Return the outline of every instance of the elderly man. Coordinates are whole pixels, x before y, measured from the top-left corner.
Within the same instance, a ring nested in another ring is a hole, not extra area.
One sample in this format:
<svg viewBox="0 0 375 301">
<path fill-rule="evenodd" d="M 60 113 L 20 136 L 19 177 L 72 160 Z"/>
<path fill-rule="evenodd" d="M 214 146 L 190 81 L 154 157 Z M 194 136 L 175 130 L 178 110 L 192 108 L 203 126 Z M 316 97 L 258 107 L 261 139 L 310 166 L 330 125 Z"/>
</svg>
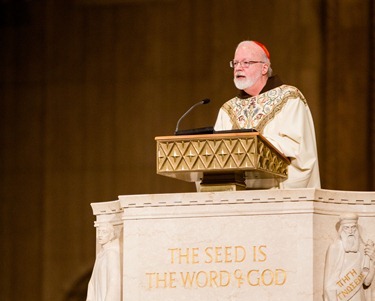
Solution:
<svg viewBox="0 0 375 301">
<path fill-rule="evenodd" d="M 115 230 L 112 224 L 108 223 L 104 223 L 99 225 L 97 229 L 97 241 L 102 247 L 97 256 L 91 278 L 88 286 L 87 301 L 121 301 L 121 274 L 120 251 L 120 244 L 115 234 Z"/>
<path fill-rule="evenodd" d="M 371 284 L 374 278 L 375 271 L 374 264 L 374 258 L 370 258 L 374 253 L 374 243 L 370 240 L 365 244 L 363 243 L 358 230 L 358 216 L 355 214 L 345 214 L 340 217 L 339 230 L 339 238 L 329 246 L 326 256 L 324 279 L 324 301 L 372 301 L 371 294 Z"/>
<path fill-rule="evenodd" d="M 288 169 L 288 179 L 280 184 L 280 188 L 320 188 L 320 180 L 314 126 L 310 110 L 302 93 L 295 87 L 283 84 L 277 76 L 272 76 L 272 72 L 269 52 L 263 44 L 253 41 L 243 41 L 237 47 L 234 58 L 230 64 L 234 71 L 234 84 L 240 91 L 239 95 L 228 101 L 221 107 L 214 127 L 215 131 L 243 129 L 254 129 L 258 131 L 286 156 L 290 158 L 291 163 Z M 257 180 L 247 180 L 247 186 L 257 188 Z"/>
</svg>

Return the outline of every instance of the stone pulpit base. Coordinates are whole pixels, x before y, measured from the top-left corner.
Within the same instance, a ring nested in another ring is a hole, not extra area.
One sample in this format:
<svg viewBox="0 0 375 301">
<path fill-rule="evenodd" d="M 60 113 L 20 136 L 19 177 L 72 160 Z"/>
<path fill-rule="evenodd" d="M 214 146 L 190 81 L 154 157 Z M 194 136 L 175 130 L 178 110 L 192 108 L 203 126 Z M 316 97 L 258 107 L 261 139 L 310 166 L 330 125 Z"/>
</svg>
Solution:
<svg viewBox="0 0 375 301">
<path fill-rule="evenodd" d="M 115 226 L 120 236 L 121 247 L 122 301 L 194 301 L 246 301 L 250 300 L 305 301 L 323 301 L 323 286 L 326 251 L 338 236 L 337 229 L 340 216 L 344 213 L 353 213 L 357 215 L 360 234 L 365 243 L 368 239 L 375 241 L 375 192 L 351 192 L 310 189 L 280 190 L 263 190 L 142 195 L 121 195 L 117 201 L 92 204 L 97 226 L 109 222 Z M 374 282 L 369 288 L 373 293 L 373 297 L 365 301 L 375 301 Z"/>
</svg>

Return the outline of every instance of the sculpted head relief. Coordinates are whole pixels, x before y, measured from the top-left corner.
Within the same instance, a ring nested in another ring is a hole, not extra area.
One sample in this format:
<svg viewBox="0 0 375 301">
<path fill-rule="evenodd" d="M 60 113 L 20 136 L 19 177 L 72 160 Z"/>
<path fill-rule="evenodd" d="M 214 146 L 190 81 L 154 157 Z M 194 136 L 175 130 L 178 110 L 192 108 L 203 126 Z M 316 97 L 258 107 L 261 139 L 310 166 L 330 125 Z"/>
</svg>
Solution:
<svg viewBox="0 0 375 301">
<path fill-rule="evenodd" d="M 97 231 L 97 239 L 99 244 L 104 245 L 111 241 L 115 238 L 115 231 L 113 225 L 109 223 L 105 223 L 98 226 Z"/>
<path fill-rule="evenodd" d="M 345 251 L 346 252 L 358 252 L 360 243 L 360 238 L 358 228 L 358 215 L 354 214 L 345 214 L 340 216 L 340 220 L 339 235 L 342 241 L 343 247 Z"/>
</svg>

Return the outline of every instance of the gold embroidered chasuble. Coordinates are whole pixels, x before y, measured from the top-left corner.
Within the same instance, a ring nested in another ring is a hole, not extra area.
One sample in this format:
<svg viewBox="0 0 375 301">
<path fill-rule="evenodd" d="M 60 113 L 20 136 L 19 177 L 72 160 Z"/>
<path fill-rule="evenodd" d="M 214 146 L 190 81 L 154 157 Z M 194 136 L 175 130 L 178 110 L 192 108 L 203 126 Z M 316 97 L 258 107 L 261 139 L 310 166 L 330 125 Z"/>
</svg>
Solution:
<svg viewBox="0 0 375 301">
<path fill-rule="evenodd" d="M 233 128 L 231 129 L 255 129 L 259 132 L 262 132 L 265 127 L 285 105 L 289 99 L 298 98 L 306 104 L 306 100 L 301 92 L 295 87 L 287 85 L 283 85 L 265 92 L 257 96 L 251 96 L 248 98 L 244 98 L 236 97 L 230 100 L 223 105 L 222 108 L 228 115 L 230 117 Z"/>
<path fill-rule="evenodd" d="M 288 167 L 288 179 L 279 184 L 279 188 L 320 188 L 320 180 L 315 133 L 313 121 L 311 113 L 304 96 L 297 88 L 292 86 L 283 84 L 277 77 L 270 77 L 260 94 L 256 96 L 251 96 L 240 90 L 240 95 L 229 100 L 220 109 L 214 127 L 215 131 L 243 129 L 254 129 L 261 133 L 264 137 L 286 156 L 291 159 L 291 163 Z M 248 187 L 257 187 L 258 183 L 250 180 L 246 183 Z"/>
</svg>

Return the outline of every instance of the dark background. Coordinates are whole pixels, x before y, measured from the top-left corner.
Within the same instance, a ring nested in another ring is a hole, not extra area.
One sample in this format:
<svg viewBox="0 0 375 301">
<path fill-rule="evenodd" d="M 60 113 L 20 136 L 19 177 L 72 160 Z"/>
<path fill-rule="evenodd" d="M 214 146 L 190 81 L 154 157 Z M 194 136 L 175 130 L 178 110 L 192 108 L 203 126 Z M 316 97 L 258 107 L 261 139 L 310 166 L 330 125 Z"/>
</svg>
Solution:
<svg viewBox="0 0 375 301">
<path fill-rule="evenodd" d="M 195 191 L 193 184 L 156 175 L 155 136 L 172 135 L 179 117 L 194 103 L 205 98 L 213 100 L 210 104 L 196 109 L 181 123 L 180 129 L 213 125 L 220 106 L 236 94 L 229 65 L 238 42 L 245 39 L 259 40 L 269 47 L 274 71 L 287 83 L 298 87 L 307 98 L 315 121 L 322 183 L 324 189 L 365 191 L 375 190 L 374 51 L 374 0 L 267 0 L 64 0 L 0 0 L 0 238 L 1 262 L 0 290 L 2 300 L 50 301 L 85 300 L 86 287 L 95 258 L 95 231 L 90 203 L 114 200 L 120 195 Z"/>
</svg>

